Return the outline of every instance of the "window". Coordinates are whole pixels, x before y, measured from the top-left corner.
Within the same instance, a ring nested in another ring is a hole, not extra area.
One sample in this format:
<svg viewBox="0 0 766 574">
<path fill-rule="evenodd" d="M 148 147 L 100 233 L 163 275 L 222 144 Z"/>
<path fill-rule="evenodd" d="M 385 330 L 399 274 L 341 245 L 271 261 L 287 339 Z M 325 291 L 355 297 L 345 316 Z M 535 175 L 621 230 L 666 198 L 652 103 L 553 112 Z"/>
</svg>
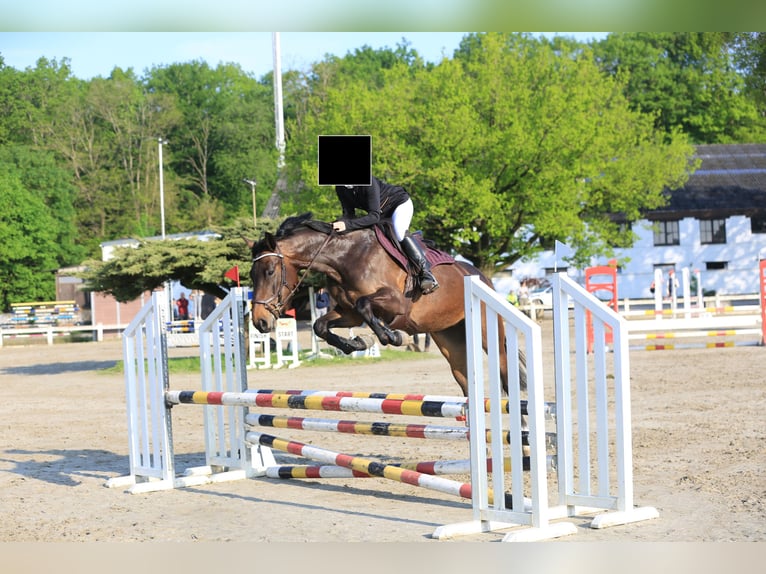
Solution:
<svg viewBox="0 0 766 574">
<path fill-rule="evenodd" d="M 707 261 L 706 264 L 706 270 L 724 270 L 728 268 L 728 262 L 724 261 L 723 262 Z"/>
<path fill-rule="evenodd" d="M 726 232 L 725 219 L 712 219 L 708 220 L 700 220 L 700 239 L 702 244 L 721 244 L 726 243 Z"/>
<path fill-rule="evenodd" d="M 654 246 L 676 245 L 680 245 L 679 228 L 679 223 L 676 219 L 675 221 L 654 221 Z"/>
<path fill-rule="evenodd" d="M 759 217 L 755 216 L 750 219 L 751 229 L 751 233 L 755 234 L 758 233 L 766 233 L 766 216 Z"/>
</svg>

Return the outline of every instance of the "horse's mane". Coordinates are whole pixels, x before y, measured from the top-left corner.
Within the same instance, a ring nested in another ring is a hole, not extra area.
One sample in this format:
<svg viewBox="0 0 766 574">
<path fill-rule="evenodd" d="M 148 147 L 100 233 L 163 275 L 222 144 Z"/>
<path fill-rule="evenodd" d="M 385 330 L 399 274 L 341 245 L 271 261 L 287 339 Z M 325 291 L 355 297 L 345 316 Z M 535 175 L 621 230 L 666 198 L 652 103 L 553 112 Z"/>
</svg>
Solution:
<svg viewBox="0 0 766 574">
<path fill-rule="evenodd" d="M 291 235 L 300 229 L 307 227 L 325 234 L 330 234 L 332 231 L 332 225 L 329 223 L 312 219 L 312 212 L 306 212 L 297 216 L 292 216 L 285 219 L 279 227 L 275 235 L 278 238 L 286 237 Z"/>
</svg>

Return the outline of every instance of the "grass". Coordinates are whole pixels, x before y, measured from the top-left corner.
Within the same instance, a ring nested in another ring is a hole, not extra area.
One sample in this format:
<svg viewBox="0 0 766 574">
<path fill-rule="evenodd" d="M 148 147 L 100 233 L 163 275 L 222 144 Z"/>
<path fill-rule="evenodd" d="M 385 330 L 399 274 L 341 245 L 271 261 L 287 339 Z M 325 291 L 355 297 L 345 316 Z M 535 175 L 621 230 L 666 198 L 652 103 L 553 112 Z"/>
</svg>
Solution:
<svg viewBox="0 0 766 574">
<path fill-rule="evenodd" d="M 331 359 L 318 358 L 313 360 L 306 360 L 311 353 L 310 351 L 299 351 L 300 368 L 311 368 L 319 366 L 340 365 L 346 365 L 362 361 L 366 364 L 394 361 L 409 361 L 430 358 L 440 358 L 440 355 L 427 353 L 409 352 L 400 350 L 382 349 L 379 357 L 369 357 L 357 358 L 349 356 L 335 356 Z M 201 371 L 199 357 L 168 358 L 168 370 L 170 374 L 197 373 Z M 124 361 L 118 361 L 114 366 L 100 371 L 107 374 L 122 374 L 124 370 Z M 276 353 L 272 353 L 272 364 L 276 363 Z"/>
</svg>

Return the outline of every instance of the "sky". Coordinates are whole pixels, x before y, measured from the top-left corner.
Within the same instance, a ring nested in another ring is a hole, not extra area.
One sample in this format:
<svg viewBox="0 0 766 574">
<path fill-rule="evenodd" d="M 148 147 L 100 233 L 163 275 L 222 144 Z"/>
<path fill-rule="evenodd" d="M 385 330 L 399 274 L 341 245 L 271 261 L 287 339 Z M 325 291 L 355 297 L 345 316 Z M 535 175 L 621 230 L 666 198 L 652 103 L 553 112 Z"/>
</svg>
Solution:
<svg viewBox="0 0 766 574">
<path fill-rule="evenodd" d="M 87 80 L 97 76 L 108 77 L 115 67 L 132 68 L 139 76 L 152 67 L 199 60 L 203 60 L 213 67 L 220 63 L 238 63 L 244 71 L 259 78 L 273 69 L 273 41 L 271 32 L 0 32 L 0 52 L 7 66 L 22 70 L 34 66 L 40 57 L 60 61 L 68 57 L 73 74 L 78 78 Z M 328 53 L 341 57 L 365 45 L 376 49 L 388 47 L 393 49 L 405 39 L 426 61 L 437 63 L 444 57 L 450 58 L 467 32 L 281 32 L 279 36 L 281 71 L 295 70 L 305 71 L 315 62 L 323 60 Z M 604 32 L 558 32 L 545 35 L 568 35 L 583 41 L 606 36 Z"/>
</svg>

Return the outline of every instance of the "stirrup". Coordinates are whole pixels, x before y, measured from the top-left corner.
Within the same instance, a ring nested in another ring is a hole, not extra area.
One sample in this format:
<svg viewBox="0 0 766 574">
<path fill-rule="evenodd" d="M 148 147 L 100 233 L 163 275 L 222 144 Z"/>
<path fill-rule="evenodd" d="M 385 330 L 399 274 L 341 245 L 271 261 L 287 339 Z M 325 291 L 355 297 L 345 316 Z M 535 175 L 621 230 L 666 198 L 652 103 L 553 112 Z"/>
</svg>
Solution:
<svg viewBox="0 0 766 574">
<path fill-rule="evenodd" d="M 439 285 L 435 278 L 431 275 L 430 277 L 424 275 L 419 278 L 420 289 L 423 295 L 427 295 L 433 292 L 439 288 Z"/>
</svg>

